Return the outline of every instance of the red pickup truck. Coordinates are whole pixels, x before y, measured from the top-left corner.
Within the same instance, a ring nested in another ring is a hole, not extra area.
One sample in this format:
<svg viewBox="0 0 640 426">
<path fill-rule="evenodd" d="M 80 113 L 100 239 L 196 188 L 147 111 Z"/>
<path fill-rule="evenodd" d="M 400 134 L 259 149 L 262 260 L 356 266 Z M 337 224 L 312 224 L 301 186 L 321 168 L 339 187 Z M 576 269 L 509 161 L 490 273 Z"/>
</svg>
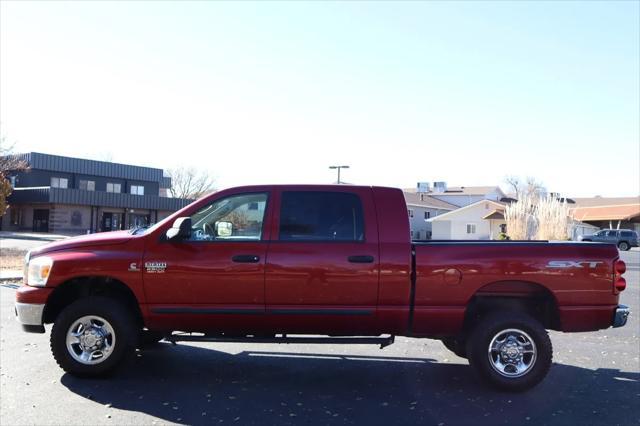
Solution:
<svg viewBox="0 0 640 426">
<path fill-rule="evenodd" d="M 391 344 L 395 335 L 441 339 L 445 346 L 468 361 L 481 378 L 500 388 L 520 391 L 536 385 L 547 373 L 552 361 L 552 345 L 545 329 L 573 332 L 624 326 L 629 310 L 618 303 L 619 294 L 625 287 L 625 267 L 614 244 L 576 243 L 465 241 L 411 241 L 407 210 L 401 190 L 389 188 L 335 185 L 244 186 L 221 191 L 199 200 L 148 229 L 112 232 L 73 238 L 44 246 L 27 254 L 24 285 L 17 291 L 16 315 L 26 331 L 45 333 L 44 324 L 53 324 L 50 340 L 54 357 L 64 370 L 77 376 L 94 376 L 111 372 L 132 348 L 163 339 L 170 341 L 214 341 L 293 343 L 356 343 Z"/>
</svg>

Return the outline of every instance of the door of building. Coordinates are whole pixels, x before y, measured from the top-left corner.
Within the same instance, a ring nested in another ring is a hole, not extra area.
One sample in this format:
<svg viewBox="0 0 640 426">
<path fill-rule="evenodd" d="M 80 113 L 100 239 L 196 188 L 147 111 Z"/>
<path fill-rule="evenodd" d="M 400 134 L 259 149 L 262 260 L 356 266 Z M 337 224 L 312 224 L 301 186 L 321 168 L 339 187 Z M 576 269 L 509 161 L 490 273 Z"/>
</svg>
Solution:
<svg viewBox="0 0 640 426">
<path fill-rule="evenodd" d="M 111 231 L 112 229 L 112 223 L 113 215 L 112 213 L 104 212 L 102 215 L 102 223 L 101 227 L 102 231 Z"/>
<path fill-rule="evenodd" d="M 118 213 L 104 212 L 102 213 L 101 230 L 104 232 L 119 230 L 123 229 L 122 224 L 123 224 L 124 214 Z"/>
<path fill-rule="evenodd" d="M 33 215 L 33 232 L 49 232 L 49 209 L 35 209 Z"/>
</svg>

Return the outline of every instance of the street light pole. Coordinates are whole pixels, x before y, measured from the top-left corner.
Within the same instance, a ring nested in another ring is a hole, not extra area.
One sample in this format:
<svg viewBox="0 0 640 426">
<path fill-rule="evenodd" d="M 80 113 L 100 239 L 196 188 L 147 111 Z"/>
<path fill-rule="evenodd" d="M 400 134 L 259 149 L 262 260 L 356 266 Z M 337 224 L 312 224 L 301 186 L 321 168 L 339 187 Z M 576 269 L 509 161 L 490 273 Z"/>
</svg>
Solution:
<svg viewBox="0 0 640 426">
<path fill-rule="evenodd" d="M 347 169 L 350 167 L 347 165 L 342 165 L 340 166 L 330 166 L 329 169 L 337 169 L 337 183 L 340 184 L 341 184 L 341 169 Z"/>
</svg>

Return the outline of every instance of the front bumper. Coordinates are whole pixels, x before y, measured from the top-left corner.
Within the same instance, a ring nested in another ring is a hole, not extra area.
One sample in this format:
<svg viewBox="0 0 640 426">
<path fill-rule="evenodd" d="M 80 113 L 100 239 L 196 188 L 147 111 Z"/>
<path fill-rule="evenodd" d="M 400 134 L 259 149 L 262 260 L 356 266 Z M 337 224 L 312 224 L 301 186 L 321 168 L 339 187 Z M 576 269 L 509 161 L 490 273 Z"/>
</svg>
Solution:
<svg viewBox="0 0 640 426">
<path fill-rule="evenodd" d="M 26 285 L 22 285 L 16 292 L 15 314 L 19 323 L 21 323 L 23 330 L 27 332 L 40 333 L 44 333 L 45 329 L 43 324 L 44 320 L 44 313 L 45 305 L 53 289 L 45 287 L 33 287 Z"/>
<path fill-rule="evenodd" d="M 613 327 L 615 328 L 624 326 L 627 322 L 628 317 L 630 313 L 630 309 L 624 305 L 618 305 L 615 311 L 613 321 Z"/>
<path fill-rule="evenodd" d="M 43 316 L 45 305 L 43 304 L 33 304 L 16 302 L 15 307 L 15 312 L 18 322 L 20 322 L 24 331 L 38 333 L 44 333 L 45 329 L 43 323 Z"/>
</svg>

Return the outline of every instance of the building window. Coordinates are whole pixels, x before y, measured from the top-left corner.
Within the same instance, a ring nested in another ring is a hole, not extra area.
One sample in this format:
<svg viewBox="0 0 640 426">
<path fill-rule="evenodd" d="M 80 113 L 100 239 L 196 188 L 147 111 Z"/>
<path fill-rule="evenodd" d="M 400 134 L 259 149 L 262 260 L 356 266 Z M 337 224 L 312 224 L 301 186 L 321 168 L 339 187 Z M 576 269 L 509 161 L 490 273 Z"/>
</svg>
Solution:
<svg viewBox="0 0 640 426">
<path fill-rule="evenodd" d="M 424 218 L 425 220 L 430 218 L 431 214 L 430 213 L 432 212 L 428 211 L 425 211 L 424 214 Z"/>
<path fill-rule="evenodd" d="M 119 183 L 107 183 L 106 187 L 106 191 L 108 192 L 115 193 L 120 193 L 121 191 L 121 184 Z"/>
<path fill-rule="evenodd" d="M 132 184 L 130 193 L 136 195 L 144 195 L 144 186 L 140 185 L 133 185 Z"/>
<path fill-rule="evenodd" d="M 408 215 L 411 219 L 412 218 L 414 217 L 414 213 L 413 210 L 409 209 L 408 211 Z"/>
<path fill-rule="evenodd" d="M 94 191 L 95 191 L 95 181 L 89 180 L 80 180 L 79 183 L 79 189 L 83 190 Z"/>
<path fill-rule="evenodd" d="M 474 224 L 467 224 L 466 227 L 466 233 L 469 234 L 475 234 L 476 232 L 476 225 Z"/>
<path fill-rule="evenodd" d="M 68 188 L 68 179 L 66 178 L 52 177 L 51 180 L 51 187 L 56 188 Z"/>
</svg>

